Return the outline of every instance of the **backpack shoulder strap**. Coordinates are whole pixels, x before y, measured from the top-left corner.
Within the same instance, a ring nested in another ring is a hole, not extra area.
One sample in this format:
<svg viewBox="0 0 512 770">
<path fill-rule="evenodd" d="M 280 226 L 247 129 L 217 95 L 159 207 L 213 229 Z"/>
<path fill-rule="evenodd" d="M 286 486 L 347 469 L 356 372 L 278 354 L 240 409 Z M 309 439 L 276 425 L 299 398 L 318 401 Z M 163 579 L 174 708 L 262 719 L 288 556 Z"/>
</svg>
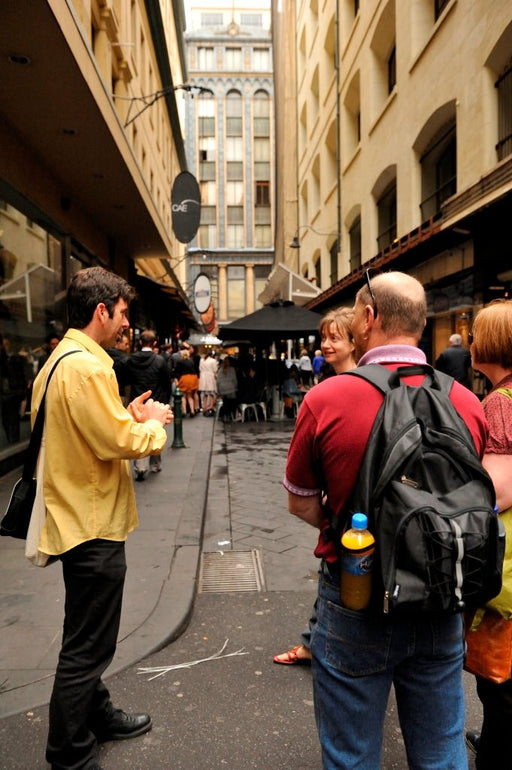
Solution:
<svg viewBox="0 0 512 770">
<path fill-rule="evenodd" d="M 371 383 L 385 395 L 395 388 L 400 386 L 402 377 L 424 374 L 428 379 L 429 386 L 437 390 L 441 390 L 447 394 L 449 393 L 454 379 L 435 370 L 429 364 L 414 364 L 401 366 L 397 369 L 392 371 L 379 364 L 368 364 L 343 373 L 343 374 L 360 377 Z"/>
</svg>

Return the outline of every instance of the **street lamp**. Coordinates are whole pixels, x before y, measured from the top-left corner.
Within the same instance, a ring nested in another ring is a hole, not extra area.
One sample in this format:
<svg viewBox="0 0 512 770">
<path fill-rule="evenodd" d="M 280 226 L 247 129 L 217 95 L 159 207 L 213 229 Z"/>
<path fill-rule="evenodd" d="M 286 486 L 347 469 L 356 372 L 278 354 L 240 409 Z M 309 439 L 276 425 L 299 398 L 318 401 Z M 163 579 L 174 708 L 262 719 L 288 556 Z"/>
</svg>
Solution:
<svg viewBox="0 0 512 770">
<path fill-rule="evenodd" d="M 298 227 L 294 236 L 289 246 L 290 248 L 295 249 L 299 249 L 301 245 L 299 238 L 299 232 L 304 229 L 308 229 L 314 232 L 319 235 L 326 236 L 337 235 L 337 232 L 321 232 L 317 230 L 313 227 L 309 225 L 304 225 Z"/>
<path fill-rule="evenodd" d="M 182 90 L 188 93 L 193 97 L 202 93 L 212 93 L 211 90 L 202 86 L 190 84 L 181 84 L 174 86 L 168 86 L 149 95 L 137 97 L 116 97 L 119 98 L 126 98 L 130 101 L 130 105 L 128 109 L 127 119 L 124 125 L 124 129 L 129 125 L 147 109 L 162 97 L 166 96 L 172 92 Z M 132 107 L 135 102 L 143 102 L 144 106 L 134 115 L 130 118 L 130 114 Z"/>
</svg>

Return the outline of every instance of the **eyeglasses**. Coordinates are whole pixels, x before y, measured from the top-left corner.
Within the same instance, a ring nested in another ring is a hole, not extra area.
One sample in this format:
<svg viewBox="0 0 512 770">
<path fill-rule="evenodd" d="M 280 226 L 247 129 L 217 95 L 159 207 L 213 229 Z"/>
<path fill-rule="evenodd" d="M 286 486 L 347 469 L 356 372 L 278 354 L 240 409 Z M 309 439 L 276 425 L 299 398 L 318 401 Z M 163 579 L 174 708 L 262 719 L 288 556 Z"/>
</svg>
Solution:
<svg viewBox="0 0 512 770">
<path fill-rule="evenodd" d="M 374 318 L 377 318 L 378 312 L 375 296 L 372 289 L 370 278 L 370 269 L 367 269 L 364 274 L 369 293 L 373 303 Z"/>
</svg>

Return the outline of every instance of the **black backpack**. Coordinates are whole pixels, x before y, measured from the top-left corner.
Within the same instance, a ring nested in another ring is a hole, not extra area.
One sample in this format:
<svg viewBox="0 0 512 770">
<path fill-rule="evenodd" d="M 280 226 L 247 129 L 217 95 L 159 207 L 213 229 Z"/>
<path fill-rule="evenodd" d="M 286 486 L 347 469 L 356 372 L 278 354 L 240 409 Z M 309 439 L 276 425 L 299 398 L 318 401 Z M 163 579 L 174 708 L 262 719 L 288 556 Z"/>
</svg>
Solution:
<svg viewBox="0 0 512 770">
<path fill-rule="evenodd" d="M 355 511 L 368 514 L 370 530 L 376 539 L 376 554 L 373 577 L 372 606 L 386 613 L 402 611 L 429 613 L 451 613 L 482 606 L 500 591 L 505 534 L 499 534 L 499 519 L 495 512 L 495 494 L 492 482 L 477 455 L 470 432 L 448 397 L 454 379 L 425 365 L 403 367 L 394 372 L 373 363 L 345 374 L 366 379 L 386 396 L 374 422 L 356 484 L 338 527 L 345 525 Z M 422 386 L 408 386 L 400 378 L 416 374 L 426 374 Z"/>
</svg>

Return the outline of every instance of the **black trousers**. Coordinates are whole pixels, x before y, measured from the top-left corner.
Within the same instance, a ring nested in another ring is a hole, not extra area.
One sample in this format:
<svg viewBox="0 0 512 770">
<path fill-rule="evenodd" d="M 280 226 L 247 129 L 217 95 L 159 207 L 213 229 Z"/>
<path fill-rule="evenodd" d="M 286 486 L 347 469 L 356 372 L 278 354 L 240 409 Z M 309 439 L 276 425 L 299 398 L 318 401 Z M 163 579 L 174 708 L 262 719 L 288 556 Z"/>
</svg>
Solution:
<svg viewBox="0 0 512 770">
<path fill-rule="evenodd" d="M 114 710 L 108 691 L 100 678 L 114 656 L 119 628 L 123 590 L 126 570 L 125 543 L 96 539 L 79 545 L 61 556 L 65 589 L 65 612 L 62 644 L 50 703 L 49 730 L 46 758 L 54 770 L 84 770 L 93 763 L 97 750 L 96 731 L 111 720 Z"/>
<path fill-rule="evenodd" d="M 498 770 L 509 766 L 510 761 L 510 732 L 512 724 L 512 679 L 498 685 L 484 678 L 476 677 L 477 692 L 483 706 L 483 721 L 480 741 L 476 761 L 477 770 Z"/>
</svg>

